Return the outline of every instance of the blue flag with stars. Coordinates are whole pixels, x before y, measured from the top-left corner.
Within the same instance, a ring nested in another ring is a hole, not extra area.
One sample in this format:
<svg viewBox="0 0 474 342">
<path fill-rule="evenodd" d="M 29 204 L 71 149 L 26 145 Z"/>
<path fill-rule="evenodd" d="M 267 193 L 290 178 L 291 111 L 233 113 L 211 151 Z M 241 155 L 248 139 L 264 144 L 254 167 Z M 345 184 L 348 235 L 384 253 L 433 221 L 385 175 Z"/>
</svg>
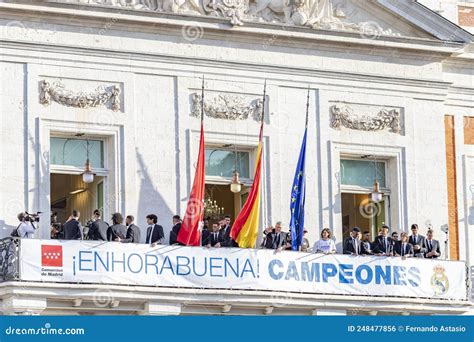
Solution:
<svg viewBox="0 0 474 342">
<path fill-rule="evenodd" d="M 293 185 L 291 191 L 291 196 L 290 209 L 291 215 L 290 224 L 290 228 L 292 240 L 292 250 L 298 251 L 302 243 L 304 228 L 304 216 L 305 194 L 305 165 L 306 151 L 307 129 L 306 127 L 305 131 L 297 165 Z"/>
</svg>

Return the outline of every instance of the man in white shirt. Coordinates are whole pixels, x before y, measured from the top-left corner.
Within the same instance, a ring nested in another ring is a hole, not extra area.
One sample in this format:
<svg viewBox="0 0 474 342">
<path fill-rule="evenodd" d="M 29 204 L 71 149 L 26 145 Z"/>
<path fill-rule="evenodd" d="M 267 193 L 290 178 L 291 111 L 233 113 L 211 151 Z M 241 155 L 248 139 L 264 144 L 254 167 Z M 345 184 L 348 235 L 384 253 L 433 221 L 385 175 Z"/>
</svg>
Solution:
<svg viewBox="0 0 474 342">
<path fill-rule="evenodd" d="M 26 213 L 23 212 L 17 215 L 18 219 L 20 222 L 19 226 L 17 227 L 17 231 L 20 238 L 34 238 L 35 228 L 31 222 L 26 220 Z"/>
</svg>

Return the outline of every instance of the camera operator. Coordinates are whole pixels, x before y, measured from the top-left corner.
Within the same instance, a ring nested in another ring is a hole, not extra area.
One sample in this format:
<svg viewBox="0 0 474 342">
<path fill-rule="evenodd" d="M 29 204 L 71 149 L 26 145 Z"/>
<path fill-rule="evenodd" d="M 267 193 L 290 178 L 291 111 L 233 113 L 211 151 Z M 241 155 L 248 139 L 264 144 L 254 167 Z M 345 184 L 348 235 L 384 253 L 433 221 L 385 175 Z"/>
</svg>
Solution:
<svg viewBox="0 0 474 342">
<path fill-rule="evenodd" d="M 33 238 L 34 236 L 35 230 L 34 221 L 37 221 L 37 216 L 28 214 L 29 213 L 24 212 L 20 213 L 19 213 L 17 217 L 20 222 L 20 223 L 16 230 L 17 230 L 18 236 L 21 238 Z"/>
</svg>

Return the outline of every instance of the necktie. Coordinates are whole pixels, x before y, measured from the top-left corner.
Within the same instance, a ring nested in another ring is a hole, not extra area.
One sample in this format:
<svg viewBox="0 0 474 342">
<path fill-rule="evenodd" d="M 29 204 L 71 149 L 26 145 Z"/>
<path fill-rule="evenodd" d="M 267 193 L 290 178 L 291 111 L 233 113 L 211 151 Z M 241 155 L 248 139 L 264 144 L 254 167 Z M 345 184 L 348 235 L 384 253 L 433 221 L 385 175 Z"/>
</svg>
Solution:
<svg viewBox="0 0 474 342">
<path fill-rule="evenodd" d="M 154 226 L 150 226 L 148 241 L 148 243 L 152 243 L 152 239 L 153 233 L 155 226 L 153 225 Z"/>
<path fill-rule="evenodd" d="M 146 243 L 150 243 L 151 227 L 152 226 L 148 227 L 147 237 L 146 239 Z"/>
<path fill-rule="evenodd" d="M 429 252 L 431 252 L 432 248 L 431 240 L 428 240 L 428 244 Z"/>
<path fill-rule="evenodd" d="M 278 247 L 280 242 L 280 234 L 277 234 L 276 239 L 276 247 Z"/>
<path fill-rule="evenodd" d="M 385 253 L 387 250 L 387 240 L 385 237 L 383 240 L 383 245 Z"/>
<path fill-rule="evenodd" d="M 353 238 L 353 245 L 355 253 L 355 254 L 359 254 L 358 251 L 358 243 L 357 245 L 356 240 L 357 239 Z"/>
<path fill-rule="evenodd" d="M 401 256 L 403 256 L 405 253 L 405 244 L 402 244 Z"/>
<path fill-rule="evenodd" d="M 414 235 L 414 243 L 417 244 L 417 235 Z"/>
</svg>

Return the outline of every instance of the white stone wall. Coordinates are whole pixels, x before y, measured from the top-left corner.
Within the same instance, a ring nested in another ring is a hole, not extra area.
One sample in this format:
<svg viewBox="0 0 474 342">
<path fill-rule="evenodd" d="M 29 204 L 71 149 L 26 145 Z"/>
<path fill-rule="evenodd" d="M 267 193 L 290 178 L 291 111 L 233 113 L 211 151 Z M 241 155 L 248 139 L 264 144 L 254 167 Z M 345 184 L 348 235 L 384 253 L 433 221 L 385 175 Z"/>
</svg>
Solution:
<svg viewBox="0 0 474 342">
<path fill-rule="evenodd" d="M 408 232 L 410 223 L 417 222 L 422 228 L 429 220 L 441 240 L 440 228 L 448 220 L 445 160 L 444 128 L 445 100 L 450 86 L 459 79 L 444 74 L 442 61 L 448 57 L 447 45 L 412 49 L 419 41 L 399 43 L 391 46 L 375 41 L 370 45 L 348 47 L 344 35 L 337 37 L 340 41 L 309 43 L 298 39 L 254 35 L 251 31 L 238 35 L 224 30 L 220 34 L 204 29 L 201 37 L 192 41 L 179 28 L 164 25 L 137 26 L 118 20 L 103 28 L 109 22 L 72 20 L 33 20 L 24 16 L 15 27 L 10 19 L 0 18 L 2 46 L 0 102 L 2 170 L 0 218 L 2 236 L 6 236 L 16 224 L 15 214 L 24 208 L 49 212 L 49 181 L 48 172 L 49 132 L 57 130 L 81 130 L 108 137 L 110 178 L 106 187 L 109 193 L 108 214 L 116 210 L 135 215 L 143 230 L 146 215 L 152 212 L 157 214 L 167 233 L 171 227 L 171 216 L 176 213 L 183 214 L 194 174 L 193 164 L 197 154 L 199 120 L 190 116 L 190 94 L 200 90 L 202 74 L 206 79 L 206 91 L 210 94 L 228 92 L 257 97 L 261 95 L 266 78 L 268 102 L 265 130 L 265 164 L 263 225 L 280 220 L 287 226 L 289 219 L 289 194 L 303 133 L 307 84 L 311 87 L 307 166 L 307 203 L 306 226 L 310 228 L 309 239 L 315 242 L 322 226 L 332 226 L 339 243 L 342 239 L 339 185 L 337 181 L 340 153 L 371 154 L 390 158 L 394 170 L 390 177 L 392 188 L 392 226 Z M 39 104 L 39 82 L 45 78 L 56 78 L 76 89 L 92 90 L 98 84 L 119 84 L 122 90 L 122 108 L 118 113 L 103 107 L 85 110 L 53 104 L 47 107 Z M 403 133 L 363 132 L 346 129 L 334 130 L 330 125 L 330 104 L 340 101 L 365 107 L 371 114 L 376 108 L 398 107 L 403 114 Z M 253 120 L 227 121 L 205 118 L 206 140 L 256 147 L 259 124 Z M 42 237 L 48 236 L 47 218 L 41 223 Z M 469 79 L 463 70 L 460 79 Z"/>
</svg>

